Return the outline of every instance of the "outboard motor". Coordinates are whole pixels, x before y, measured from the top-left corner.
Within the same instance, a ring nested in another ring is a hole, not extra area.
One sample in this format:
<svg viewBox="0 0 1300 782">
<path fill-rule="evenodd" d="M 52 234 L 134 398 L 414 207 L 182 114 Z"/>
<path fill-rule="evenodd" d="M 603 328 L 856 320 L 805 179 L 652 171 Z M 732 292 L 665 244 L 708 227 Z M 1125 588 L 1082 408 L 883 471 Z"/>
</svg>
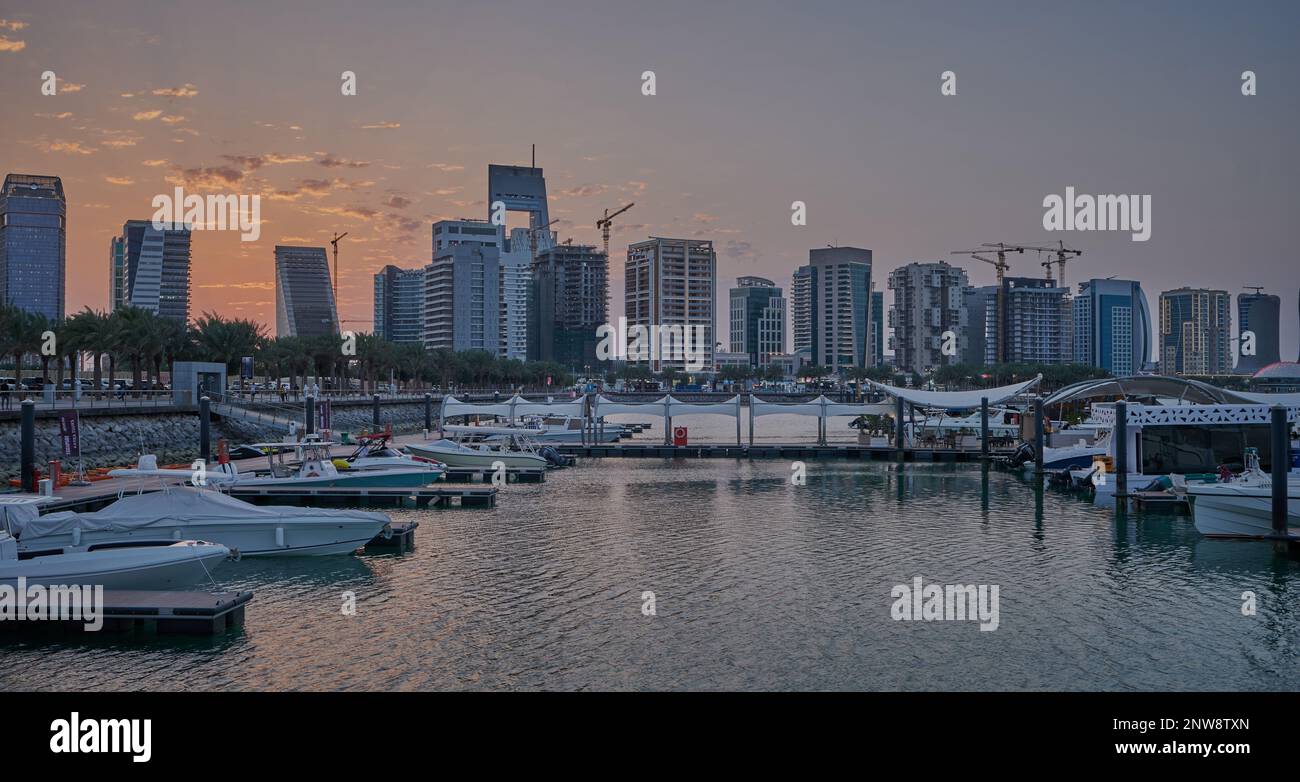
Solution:
<svg viewBox="0 0 1300 782">
<path fill-rule="evenodd" d="M 562 454 L 552 446 L 548 445 L 539 449 L 538 453 L 552 466 L 570 466 L 575 463 L 575 457 Z"/>
<path fill-rule="evenodd" d="M 1019 467 L 1027 463 L 1035 458 L 1034 445 L 1024 441 L 1008 459 L 1009 463 L 1012 467 Z"/>
</svg>

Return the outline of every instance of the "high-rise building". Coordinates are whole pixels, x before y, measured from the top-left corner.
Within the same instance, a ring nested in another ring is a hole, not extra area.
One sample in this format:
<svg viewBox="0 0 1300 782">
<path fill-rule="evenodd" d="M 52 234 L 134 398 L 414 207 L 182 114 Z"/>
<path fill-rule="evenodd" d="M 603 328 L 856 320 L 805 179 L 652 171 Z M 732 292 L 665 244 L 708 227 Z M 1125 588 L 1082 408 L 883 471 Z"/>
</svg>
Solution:
<svg viewBox="0 0 1300 782">
<path fill-rule="evenodd" d="M 503 347 L 500 253 L 495 227 L 484 221 L 441 221 L 433 225 L 434 247 L 432 262 L 424 268 L 424 328 L 423 341 L 426 349 L 481 350 L 500 357 Z M 445 238 L 440 248 L 439 237 Z"/>
<path fill-rule="evenodd" d="M 129 290 L 127 256 L 127 245 L 125 237 L 119 236 L 113 236 L 110 243 L 109 278 L 109 300 L 108 311 L 111 312 L 129 305 Z"/>
<path fill-rule="evenodd" d="M 885 308 L 883 292 L 874 290 L 875 285 L 873 281 L 871 297 L 871 328 L 872 364 L 876 367 L 882 367 L 884 363 Z"/>
<path fill-rule="evenodd" d="M 786 302 L 782 290 L 770 280 L 754 276 L 742 276 L 737 279 L 737 286 L 730 290 L 730 352 L 747 354 L 750 358 L 749 365 L 753 367 L 767 366 L 771 354 L 785 354 L 785 324 Z"/>
<path fill-rule="evenodd" d="M 806 351 L 810 363 L 829 367 L 838 372 L 848 367 L 866 367 L 874 365 L 873 347 L 870 339 L 871 307 L 871 250 L 851 247 L 811 249 L 809 264 L 796 270 L 792 287 L 792 311 L 795 315 L 795 352 Z"/>
<path fill-rule="evenodd" d="M 124 254 L 122 301 L 114 301 L 114 306 L 131 306 L 151 311 L 162 317 L 185 323 L 189 320 L 191 273 L 191 231 L 187 225 L 179 224 L 159 229 L 149 220 L 129 220 L 124 225 L 120 239 Z M 113 269 L 114 258 L 110 258 L 110 274 Z M 113 253 L 118 245 L 114 242 Z"/>
<path fill-rule="evenodd" d="M 527 359 L 529 330 L 528 307 L 532 269 L 532 257 L 527 228 L 513 228 L 508 239 L 504 239 L 500 255 L 500 293 L 501 301 L 500 324 L 502 332 L 502 357 L 521 361 Z"/>
<path fill-rule="evenodd" d="M 506 212 L 526 212 L 529 216 L 529 230 L 535 230 L 537 250 L 545 249 L 553 243 L 552 233 L 545 228 L 550 224 L 545 177 L 542 168 L 491 164 L 488 171 L 488 212 L 491 220 L 494 204 L 501 203 Z"/>
<path fill-rule="evenodd" d="M 1137 374 L 1152 360 L 1153 326 L 1145 294 L 1137 281 L 1112 279 L 1093 279 L 1079 284 L 1078 294 L 1073 301 L 1073 363 L 1095 366 L 1119 377 Z"/>
<path fill-rule="evenodd" d="M 405 269 L 392 265 L 387 265 L 374 275 L 374 333 L 379 337 L 391 342 L 408 342 L 421 343 L 423 339 L 424 268 Z"/>
<path fill-rule="evenodd" d="M 51 320 L 61 320 L 65 313 L 66 269 L 66 200 L 60 177 L 8 173 L 0 195 L 0 301 L 17 306 L 24 310 L 42 314 Z"/>
<path fill-rule="evenodd" d="M 276 245 L 275 250 L 276 276 L 276 299 L 277 335 L 283 337 L 330 335 L 339 334 L 339 324 L 326 251 L 323 247 L 309 247 Z"/>
<path fill-rule="evenodd" d="M 1181 288 L 1162 292 L 1159 301 L 1159 318 L 1160 371 L 1164 374 L 1193 375 L 1212 375 L 1227 374 L 1231 371 L 1230 332 L 1230 318 L 1231 300 L 1227 291 Z"/>
<path fill-rule="evenodd" d="M 985 364 L 996 364 L 999 359 L 999 348 L 1002 363 L 1064 364 L 1073 361 L 1073 336 L 1071 303 L 1068 289 L 1049 279 L 1014 277 L 1006 277 L 1001 285 L 1001 302 L 1003 313 L 1001 334 L 998 328 L 998 288 L 994 285 L 991 299 L 985 303 Z"/>
<path fill-rule="evenodd" d="M 655 237 L 629 246 L 625 268 L 625 310 L 628 326 L 643 326 L 655 331 L 661 327 L 681 327 L 684 339 L 700 340 L 702 344 L 679 345 L 674 352 L 664 346 L 660 353 L 649 357 L 650 370 L 658 372 L 668 367 L 686 371 L 688 362 L 684 350 L 688 349 L 702 359 L 703 371 L 713 372 L 715 305 L 716 255 L 711 241 L 662 238 Z"/>
<path fill-rule="evenodd" d="M 1280 296 L 1260 293 L 1257 289 L 1256 293 L 1239 293 L 1237 297 L 1238 329 L 1238 360 L 1234 372 L 1244 374 L 1254 374 L 1265 367 L 1280 361 Z M 1243 351 L 1245 343 L 1242 336 L 1249 331 L 1254 337 L 1253 355 L 1246 355 Z"/>
<path fill-rule="evenodd" d="M 597 365 L 597 329 L 608 322 L 608 263 L 605 254 L 592 246 L 559 244 L 539 252 L 530 276 L 528 311 L 528 360 L 555 361 L 575 370 Z"/>
<path fill-rule="evenodd" d="M 962 293 L 965 334 L 965 339 L 958 346 L 961 363 L 973 366 L 982 366 L 986 364 L 990 341 L 987 336 L 993 332 L 985 331 L 991 326 L 989 314 L 996 306 L 998 287 L 994 286 L 966 287 Z"/>
<path fill-rule="evenodd" d="M 888 287 L 895 295 L 889 314 L 889 326 L 894 330 L 890 342 L 895 358 L 895 365 L 899 370 L 923 374 L 936 367 L 959 363 L 959 352 L 967 339 L 963 292 L 969 286 L 966 272 L 943 261 L 910 263 L 891 272 L 888 279 Z M 946 332 L 952 332 L 951 354 L 944 354 Z"/>
</svg>

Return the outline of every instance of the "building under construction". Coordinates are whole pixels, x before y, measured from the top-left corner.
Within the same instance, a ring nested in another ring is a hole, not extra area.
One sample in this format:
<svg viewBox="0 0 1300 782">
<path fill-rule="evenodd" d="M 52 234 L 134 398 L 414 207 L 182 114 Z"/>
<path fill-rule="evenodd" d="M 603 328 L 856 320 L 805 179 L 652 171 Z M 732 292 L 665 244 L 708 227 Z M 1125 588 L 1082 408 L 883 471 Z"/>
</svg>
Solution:
<svg viewBox="0 0 1300 782">
<path fill-rule="evenodd" d="M 532 267 L 528 301 L 528 360 L 555 361 L 576 371 L 596 366 L 597 328 L 608 321 L 608 261 L 606 255 L 594 246 L 558 244 L 539 251 Z"/>
</svg>

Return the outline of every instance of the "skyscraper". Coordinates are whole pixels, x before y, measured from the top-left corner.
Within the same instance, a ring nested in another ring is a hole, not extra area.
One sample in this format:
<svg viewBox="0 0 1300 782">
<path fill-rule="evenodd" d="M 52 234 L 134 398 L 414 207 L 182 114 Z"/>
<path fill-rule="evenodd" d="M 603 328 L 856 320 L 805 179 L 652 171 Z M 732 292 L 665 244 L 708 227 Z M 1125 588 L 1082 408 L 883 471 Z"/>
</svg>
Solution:
<svg viewBox="0 0 1300 782">
<path fill-rule="evenodd" d="M 1002 361 L 1009 363 L 1065 364 L 1073 361 L 1073 332 L 1069 291 L 1051 279 L 1007 277 L 1002 282 L 1003 330 L 999 334 L 997 314 L 998 306 L 997 285 L 992 288 L 991 299 L 985 304 L 985 364 L 997 364 L 1000 345 Z"/>
<path fill-rule="evenodd" d="M 391 342 L 423 342 L 424 280 L 424 268 L 404 269 L 388 264 L 374 275 L 374 331 L 377 336 Z"/>
<path fill-rule="evenodd" d="M 792 287 L 792 310 L 795 315 L 795 351 L 806 350 L 810 363 L 830 367 L 837 372 L 851 366 L 866 367 L 874 365 L 873 350 L 870 338 L 871 306 L 871 250 L 851 247 L 811 249 L 809 264 L 796 270 Z"/>
<path fill-rule="evenodd" d="M 110 243 L 109 278 L 109 302 L 108 311 L 111 312 L 129 305 L 129 289 L 127 259 L 127 244 L 125 238 L 121 236 L 113 236 Z"/>
<path fill-rule="evenodd" d="M 1256 293 L 1239 293 L 1237 297 L 1238 327 L 1238 349 L 1239 357 L 1234 372 L 1252 374 L 1280 360 L 1280 299 L 1277 295 L 1263 294 L 1256 289 Z M 1253 355 L 1245 355 L 1243 336 L 1248 332 L 1254 335 Z"/>
<path fill-rule="evenodd" d="M 986 329 L 996 329 L 996 316 L 990 318 L 990 312 L 995 312 L 998 287 L 994 286 L 968 287 L 962 291 L 965 338 L 959 346 L 960 363 L 975 366 L 984 366 L 987 362 L 990 342 L 989 335 L 995 333 Z"/>
<path fill-rule="evenodd" d="M 43 315 L 52 320 L 61 320 L 65 313 L 66 267 L 66 200 L 60 177 L 8 173 L 0 196 L 0 301 Z"/>
<path fill-rule="evenodd" d="M 502 354 L 503 337 L 502 322 L 500 251 L 495 227 L 484 221 L 441 221 L 433 225 L 434 251 L 431 263 L 424 268 L 423 340 L 426 350 L 449 349 L 457 351 L 482 350 L 497 356 Z"/>
<path fill-rule="evenodd" d="M 576 370 L 597 364 L 597 329 L 608 321 L 608 263 L 605 254 L 592 246 L 559 244 L 539 252 L 529 279 L 528 326 L 528 360 L 554 361 Z"/>
<path fill-rule="evenodd" d="M 519 360 L 527 360 L 529 328 L 528 312 L 529 286 L 532 270 L 532 258 L 527 228 L 514 228 L 504 242 L 500 255 L 500 290 L 501 302 L 500 323 L 502 334 L 501 356 L 505 358 Z"/>
<path fill-rule="evenodd" d="M 730 353 L 747 353 L 750 357 L 749 365 L 753 367 L 766 366 L 771 354 L 785 354 L 785 323 L 786 303 L 782 290 L 770 280 L 753 276 L 742 276 L 737 279 L 737 286 L 730 290 Z"/>
<path fill-rule="evenodd" d="M 894 330 L 890 342 L 894 352 L 896 368 L 921 375 L 936 367 L 959 363 L 959 351 L 967 340 L 963 293 L 968 284 L 966 271 L 942 261 L 907 264 L 890 272 L 887 287 L 894 292 L 894 301 L 889 313 L 889 325 Z M 952 354 L 944 354 L 946 332 L 952 332 Z"/>
<path fill-rule="evenodd" d="M 339 334 L 339 325 L 326 250 L 322 247 L 282 246 L 275 246 L 277 336 L 310 336 Z"/>
<path fill-rule="evenodd" d="M 535 229 L 538 250 L 548 247 L 553 243 L 551 233 L 546 227 L 550 224 L 545 177 L 542 168 L 491 164 L 488 171 L 488 203 L 489 219 L 492 219 L 493 205 L 499 202 L 506 212 L 526 212 L 529 216 L 529 230 Z"/>
<path fill-rule="evenodd" d="M 871 297 L 871 326 L 872 366 L 879 367 L 884 365 L 885 308 L 883 291 L 875 291 L 873 281 Z"/>
<path fill-rule="evenodd" d="M 191 250 L 191 230 L 185 225 L 156 229 L 151 220 L 130 220 L 124 224 L 120 242 L 124 254 L 121 300 L 114 300 L 113 307 L 132 306 L 153 312 L 163 317 L 185 323 L 189 321 Z M 110 274 L 117 259 L 111 255 L 117 251 L 118 241 L 111 248 Z"/>
<path fill-rule="evenodd" d="M 1231 368 L 1230 335 L 1230 317 L 1231 299 L 1226 291 L 1201 289 L 1181 288 L 1160 293 L 1159 318 L 1160 371 L 1164 374 L 1199 375 L 1229 374 Z"/>
<path fill-rule="evenodd" d="M 662 326 L 681 327 L 684 338 L 694 339 L 697 333 L 703 344 L 682 345 L 670 355 L 668 349 L 649 358 L 650 370 L 657 372 L 667 368 L 687 370 L 687 358 L 682 349 L 687 348 L 703 359 L 703 371 L 713 371 L 716 262 L 716 255 L 711 241 L 653 237 L 646 241 L 629 245 L 625 268 L 625 310 L 628 326 L 644 326 L 652 330 Z"/>
<path fill-rule="evenodd" d="M 1079 291 L 1073 302 L 1073 362 L 1103 369 L 1116 376 L 1135 375 L 1152 360 L 1152 322 L 1146 297 L 1137 281 L 1110 279 L 1093 279 L 1079 284 Z"/>
</svg>

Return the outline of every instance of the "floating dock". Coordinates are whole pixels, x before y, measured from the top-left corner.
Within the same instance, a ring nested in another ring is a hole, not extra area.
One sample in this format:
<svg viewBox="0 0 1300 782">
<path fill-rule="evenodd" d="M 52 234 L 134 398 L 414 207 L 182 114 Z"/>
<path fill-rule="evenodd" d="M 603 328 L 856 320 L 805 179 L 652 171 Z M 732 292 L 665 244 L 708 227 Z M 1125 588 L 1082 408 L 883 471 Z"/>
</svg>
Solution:
<svg viewBox="0 0 1300 782">
<path fill-rule="evenodd" d="M 420 522 L 402 522 L 391 524 L 387 535 L 381 533 L 366 544 L 364 548 L 369 553 L 404 553 L 414 550 L 414 533 Z"/>
<path fill-rule="evenodd" d="M 99 631 L 87 630 L 85 620 L 0 622 L 0 630 L 33 632 L 52 631 L 111 632 L 116 633 L 131 632 L 149 635 L 219 635 L 231 629 L 242 627 L 245 620 L 245 606 L 254 597 L 252 592 L 151 591 L 146 590 L 104 590 L 100 612 L 104 625 Z"/>
<path fill-rule="evenodd" d="M 482 485 L 432 486 L 416 488 L 390 487 L 310 487 L 278 486 L 274 487 L 234 486 L 226 490 L 231 496 L 253 503 L 310 505 L 383 505 L 399 507 L 412 503 L 416 508 L 435 507 L 493 507 L 496 503 L 497 487 Z"/>
<path fill-rule="evenodd" d="M 470 482 L 478 481 L 490 483 L 496 471 L 489 467 L 447 467 L 443 481 L 451 483 Z M 546 480 L 547 468 L 506 468 L 506 483 L 516 482 L 525 483 L 540 483 Z"/>
<path fill-rule="evenodd" d="M 745 459 L 762 458 L 807 459 L 830 458 L 882 461 L 897 460 L 901 451 L 891 447 L 868 446 L 852 444 L 812 445 L 800 444 L 764 444 L 746 445 L 724 444 L 706 444 L 679 446 L 656 444 L 597 444 L 587 445 L 567 443 L 555 445 L 561 453 L 591 458 L 614 457 L 645 458 L 722 458 Z M 901 452 L 905 462 L 978 462 L 982 459 L 980 450 L 936 449 L 907 448 Z M 990 451 L 990 457 L 1008 454 L 1009 450 Z"/>
</svg>

